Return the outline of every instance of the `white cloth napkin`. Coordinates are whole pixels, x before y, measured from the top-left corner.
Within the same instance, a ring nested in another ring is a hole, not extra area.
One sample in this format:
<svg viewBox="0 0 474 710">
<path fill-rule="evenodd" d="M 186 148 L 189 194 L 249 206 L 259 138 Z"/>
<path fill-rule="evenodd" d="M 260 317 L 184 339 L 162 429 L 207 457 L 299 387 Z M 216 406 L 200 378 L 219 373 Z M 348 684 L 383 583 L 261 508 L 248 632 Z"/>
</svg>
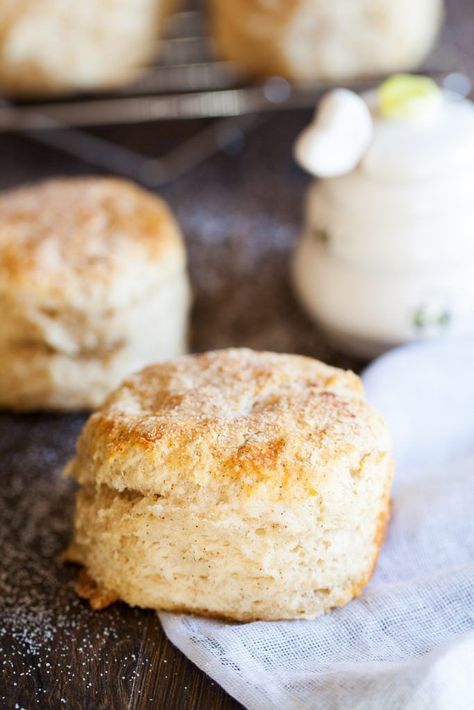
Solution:
<svg viewBox="0 0 474 710">
<path fill-rule="evenodd" d="M 393 511 L 388 534 L 374 578 L 360 598 L 314 621 L 262 622 L 235 624 L 165 613 L 159 614 L 166 634 L 179 649 L 242 704 L 252 710 L 292 710 L 303 708 L 318 710 L 474 710 L 474 340 L 399 348 L 377 360 L 363 375 L 369 399 L 383 412 L 393 433 L 397 463 L 393 494 Z"/>
</svg>

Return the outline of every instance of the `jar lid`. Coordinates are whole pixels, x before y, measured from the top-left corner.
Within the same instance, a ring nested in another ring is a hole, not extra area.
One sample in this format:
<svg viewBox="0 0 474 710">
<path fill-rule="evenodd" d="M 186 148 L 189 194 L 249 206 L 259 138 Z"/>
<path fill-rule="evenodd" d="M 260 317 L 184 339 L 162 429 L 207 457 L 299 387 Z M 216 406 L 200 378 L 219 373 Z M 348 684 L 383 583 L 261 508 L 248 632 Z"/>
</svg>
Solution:
<svg viewBox="0 0 474 710">
<path fill-rule="evenodd" d="M 403 74 L 390 77 L 375 90 L 362 96 L 346 89 L 337 89 L 330 92 L 323 98 L 310 125 L 300 134 L 295 145 L 295 159 L 309 172 L 320 178 L 335 178 L 352 173 L 356 175 L 362 172 L 367 178 L 385 182 L 408 182 L 473 171 L 474 162 L 474 104 L 461 96 L 442 90 L 430 77 Z"/>
<path fill-rule="evenodd" d="M 358 167 L 367 177 L 390 181 L 407 181 L 425 179 L 468 168 L 474 172 L 474 104 L 449 93 L 440 91 L 441 101 L 430 110 L 411 116 L 387 116 L 382 114 L 376 92 L 369 94 L 364 97 L 369 105 L 373 119 L 373 135 L 371 143 L 361 160 Z"/>
</svg>

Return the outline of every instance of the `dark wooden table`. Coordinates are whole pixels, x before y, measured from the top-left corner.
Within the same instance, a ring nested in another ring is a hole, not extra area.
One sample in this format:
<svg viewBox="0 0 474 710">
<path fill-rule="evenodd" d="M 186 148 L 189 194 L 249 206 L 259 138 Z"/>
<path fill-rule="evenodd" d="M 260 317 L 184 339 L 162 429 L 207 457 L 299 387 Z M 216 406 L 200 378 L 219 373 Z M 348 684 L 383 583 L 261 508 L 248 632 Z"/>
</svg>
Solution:
<svg viewBox="0 0 474 710">
<path fill-rule="evenodd" d="M 155 614 L 118 605 L 93 613 L 72 591 L 73 570 L 58 559 L 70 533 L 73 486 L 61 477 L 61 469 L 73 452 L 75 440 L 85 416 L 17 415 L 3 413 L 0 419 L 0 656 L 3 665 L 0 683 L 0 707 L 94 709 L 153 708 L 222 710 L 240 706 L 168 643 Z M 308 116 L 294 114 L 269 118 L 249 135 L 247 142 L 236 155 L 219 155 L 162 191 L 175 210 L 187 239 L 195 301 L 192 322 L 193 351 L 239 345 L 283 351 L 307 353 L 344 366 L 356 364 L 331 351 L 293 299 L 288 278 L 289 255 L 297 236 L 303 193 L 308 180 L 291 161 L 291 143 Z M 91 168 L 16 136 L 3 136 L 0 141 L 2 161 L 1 187 L 50 175 L 88 172 Z M 114 129 L 117 138 L 149 146 L 156 138 L 158 127 L 150 125 L 131 136 L 129 129 Z M 159 132 L 172 136 L 175 129 L 159 127 Z"/>
<path fill-rule="evenodd" d="M 166 639 L 155 614 L 118 604 L 95 614 L 72 591 L 73 570 L 58 558 L 69 537 L 73 490 L 71 483 L 61 477 L 61 469 L 73 452 L 75 439 L 86 416 L 14 415 L 5 413 L 0 415 L 0 708 L 134 709 L 148 708 L 226 710 L 240 706 L 173 647 Z M 192 321 L 193 351 L 236 345 L 308 354 L 338 365 L 357 368 L 361 365 L 333 351 L 301 311 L 293 297 L 288 276 L 289 257 L 299 230 L 303 194 L 308 181 L 291 160 L 291 146 L 295 136 L 308 119 L 308 114 L 296 113 L 265 118 L 234 154 L 219 155 L 161 191 L 176 212 L 187 240 L 195 299 Z M 91 167 L 17 136 L 0 136 L 1 188 L 57 174 L 90 173 Z M 106 133 L 138 149 L 177 141 L 182 133 L 195 131 L 196 125 L 165 126 L 161 124 L 134 129 L 117 127 Z M 464 31 L 455 35 L 469 53 L 467 34 L 472 37 L 474 13 L 470 0 L 450 0 L 451 16 Z"/>
</svg>

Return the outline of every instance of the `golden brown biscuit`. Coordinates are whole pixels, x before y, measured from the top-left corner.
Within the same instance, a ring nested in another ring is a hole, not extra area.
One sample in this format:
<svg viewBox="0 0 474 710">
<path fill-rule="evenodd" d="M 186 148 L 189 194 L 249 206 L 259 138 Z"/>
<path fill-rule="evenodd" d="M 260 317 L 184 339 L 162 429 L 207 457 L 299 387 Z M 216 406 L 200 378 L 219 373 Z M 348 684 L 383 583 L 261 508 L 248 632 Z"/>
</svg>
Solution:
<svg viewBox="0 0 474 710">
<path fill-rule="evenodd" d="M 443 0 L 296 0 L 208 0 L 212 34 L 219 54 L 224 58 L 234 63 L 245 73 L 253 75 L 280 75 L 296 81 L 339 80 L 366 75 L 380 74 L 409 69 L 418 65 L 430 51 L 438 32 L 442 15 Z"/>
<path fill-rule="evenodd" d="M 57 179 L 7 192 L 0 195 L 0 306 L 2 310 L 0 329 L 0 406 L 21 409 L 71 409 L 95 407 L 128 374 L 150 362 L 175 356 L 185 351 L 189 294 L 183 240 L 169 209 L 160 199 L 123 180 L 100 178 Z"/>
<path fill-rule="evenodd" d="M 127 380 L 88 421 L 78 441 L 76 456 L 68 471 L 80 484 L 76 505 L 74 539 L 68 555 L 87 569 L 78 590 L 97 607 L 115 598 L 143 607 L 198 613 L 240 620 L 258 619 L 311 618 L 347 601 L 360 592 L 372 573 L 387 521 L 392 467 L 389 436 L 381 417 L 366 403 L 359 378 L 309 358 L 238 349 L 212 352 L 151 366 Z"/>
</svg>

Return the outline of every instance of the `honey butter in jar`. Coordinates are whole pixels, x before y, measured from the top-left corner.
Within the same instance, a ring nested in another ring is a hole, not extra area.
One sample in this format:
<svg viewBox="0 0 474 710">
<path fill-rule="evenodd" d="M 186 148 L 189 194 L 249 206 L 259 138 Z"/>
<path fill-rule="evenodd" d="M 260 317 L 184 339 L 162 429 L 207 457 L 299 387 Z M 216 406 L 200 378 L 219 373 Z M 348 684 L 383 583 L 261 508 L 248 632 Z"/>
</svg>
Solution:
<svg viewBox="0 0 474 710">
<path fill-rule="evenodd" d="M 299 137 L 295 146 L 295 157 L 304 168 L 319 179 L 311 185 L 307 199 L 304 230 L 296 250 L 293 265 L 294 286 L 304 306 L 340 347 L 362 357 L 372 357 L 395 345 L 417 339 L 474 331 L 474 103 L 439 88 L 429 77 L 396 75 L 385 81 L 377 90 L 361 96 L 340 88 L 324 96 L 313 122 Z"/>
</svg>

